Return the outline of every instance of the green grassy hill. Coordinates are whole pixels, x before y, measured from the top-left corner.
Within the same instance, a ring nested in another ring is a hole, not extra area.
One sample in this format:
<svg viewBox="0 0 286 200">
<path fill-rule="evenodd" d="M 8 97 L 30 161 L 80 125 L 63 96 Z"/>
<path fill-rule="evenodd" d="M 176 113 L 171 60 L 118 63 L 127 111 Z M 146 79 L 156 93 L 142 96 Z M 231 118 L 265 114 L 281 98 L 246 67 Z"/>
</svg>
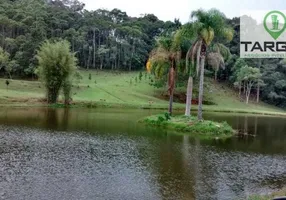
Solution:
<svg viewBox="0 0 286 200">
<path fill-rule="evenodd" d="M 142 108 L 168 108 L 168 102 L 159 96 L 165 91 L 153 87 L 149 85 L 149 76 L 145 76 L 144 72 L 141 82 L 139 81 L 138 72 L 125 73 L 121 72 L 108 72 L 86 71 L 81 71 L 83 78 L 79 84 L 75 84 L 73 88 L 73 95 L 72 97 L 76 105 L 85 104 L 90 104 L 102 106 L 111 106 Z M 204 110 L 211 111 L 260 113 L 269 114 L 286 114 L 283 110 L 263 103 L 250 103 L 248 106 L 237 98 L 237 93 L 225 85 L 217 83 L 210 79 L 206 79 L 205 96 L 216 105 L 204 105 Z M 6 79 L 0 79 L 0 105 L 29 106 L 42 106 L 44 103 L 45 92 L 44 94 L 44 87 L 40 82 L 36 81 L 11 80 L 7 90 L 7 88 L 5 83 Z M 174 103 L 174 109 L 184 109 L 185 105 L 182 103 Z M 196 109 L 197 107 L 193 105 L 192 109 Z M 89 80 L 89 74 L 91 74 L 91 80 Z M 137 82 L 135 81 L 135 77 L 137 77 Z"/>
</svg>

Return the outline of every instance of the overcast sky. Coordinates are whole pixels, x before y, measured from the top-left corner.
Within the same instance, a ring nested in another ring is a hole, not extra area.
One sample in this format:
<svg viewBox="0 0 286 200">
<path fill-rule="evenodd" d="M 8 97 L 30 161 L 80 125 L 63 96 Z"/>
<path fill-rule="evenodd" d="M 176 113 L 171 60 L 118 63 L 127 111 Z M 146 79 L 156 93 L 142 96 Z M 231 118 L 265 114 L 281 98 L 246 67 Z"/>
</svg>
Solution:
<svg viewBox="0 0 286 200">
<path fill-rule="evenodd" d="M 240 15 L 240 10 L 249 10 L 253 9 L 260 10 L 286 10 L 286 0 L 220 0 L 176 0 L 172 1 L 168 0 L 80 0 L 86 4 L 86 10 L 95 10 L 100 8 L 104 8 L 110 10 L 114 8 L 118 8 L 123 11 L 127 12 L 128 15 L 137 17 L 141 14 L 151 13 L 155 14 L 158 18 L 165 21 L 169 20 L 173 21 L 175 17 L 178 18 L 184 23 L 189 20 L 189 16 L 191 11 L 201 8 L 205 9 L 216 8 L 220 10 L 225 13 L 227 17 L 232 18 Z"/>
</svg>

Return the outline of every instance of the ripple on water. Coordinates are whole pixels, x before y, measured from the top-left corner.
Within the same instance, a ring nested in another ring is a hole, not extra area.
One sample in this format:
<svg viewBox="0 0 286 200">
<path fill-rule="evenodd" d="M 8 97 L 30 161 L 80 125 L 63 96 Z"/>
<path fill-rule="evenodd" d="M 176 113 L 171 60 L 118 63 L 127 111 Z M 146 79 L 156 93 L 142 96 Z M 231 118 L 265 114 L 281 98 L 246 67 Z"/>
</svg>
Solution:
<svg viewBox="0 0 286 200">
<path fill-rule="evenodd" d="M 245 195 L 256 192 L 264 192 L 272 188 L 267 184 L 271 182 L 271 187 L 281 187 L 281 183 L 285 185 L 286 163 L 285 155 L 272 155 L 220 149 L 214 146 L 204 145 L 199 142 L 180 136 L 168 137 L 154 137 L 132 136 L 125 134 L 92 134 L 80 132 L 72 132 L 46 131 L 37 129 L 18 127 L 0 126 L 0 198 L 5 199 L 124 199 L 229 199 L 245 197 Z"/>
<path fill-rule="evenodd" d="M 144 169 L 142 162 L 138 157 L 136 147 L 136 142 L 125 137 L 117 136 L 97 136 L 85 135 L 81 133 L 70 134 L 50 131 L 44 131 L 22 128 L 1 127 L 0 136 L 0 193 L 4 199 L 112 199 L 149 199 L 158 196 L 152 187 L 152 178 L 150 173 Z"/>
</svg>

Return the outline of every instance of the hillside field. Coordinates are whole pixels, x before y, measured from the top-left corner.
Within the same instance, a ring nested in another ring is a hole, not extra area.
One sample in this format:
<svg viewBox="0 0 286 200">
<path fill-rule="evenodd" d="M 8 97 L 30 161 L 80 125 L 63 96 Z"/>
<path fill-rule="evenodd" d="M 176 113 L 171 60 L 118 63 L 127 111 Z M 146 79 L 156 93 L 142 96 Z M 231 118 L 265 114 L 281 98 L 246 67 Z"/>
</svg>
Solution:
<svg viewBox="0 0 286 200">
<path fill-rule="evenodd" d="M 73 101 L 75 105 L 88 105 L 114 107 L 146 108 L 167 109 L 168 105 L 168 101 L 165 100 L 159 96 L 165 91 L 162 89 L 157 89 L 150 85 L 150 80 L 148 75 L 143 72 L 143 76 L 140 82 L 138 76 L 140 72 L 113 72 L 91 71 L 82 70 L 80 72 L 84 78 L 78 83 L 74 83 L 73 90 Z M 204 105 L 203 109 L 206 111 L 227 112 L 232 112 L 266 114 L 286 115 L 285 111 L 279 108 L 263 103 L 258 104 L 253 102 L 247 105 L 239 100 L 235 91 L 224 84 L 216 83 L 212 80 L 208 78 L 206 79 L 205 96 L 216 105 Z M 38 81 L 12 80 L 7 88 L 5 83 L 6 79 L 0 79 L 0 106 L 7 106 L 11 105 L 16 106 L 42 106 L 47 104 L 44 101 L 45 93 L 45 89 L 42 83 Z M 184 103 L 174 103 L 174 109 L 178 109 L 183 110 L 185 106 Z M 192 106 L 192 110 L 197 110 L 197 105 Z M 91 74 L 91 79 L 89 79 L 89 74 Z M 136 83 L 135 77 L 137 77 L 137 81 Z"/>
</svg>

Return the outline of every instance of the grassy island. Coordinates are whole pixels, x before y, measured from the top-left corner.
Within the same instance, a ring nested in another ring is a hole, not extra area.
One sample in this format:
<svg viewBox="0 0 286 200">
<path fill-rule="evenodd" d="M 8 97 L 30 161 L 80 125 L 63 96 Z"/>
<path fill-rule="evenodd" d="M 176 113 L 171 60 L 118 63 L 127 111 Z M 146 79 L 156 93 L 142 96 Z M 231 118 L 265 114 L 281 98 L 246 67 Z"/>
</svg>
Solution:
<svg viewBox="0 0 286 200">
<path fill-rule="evenodd" d="M 223 139 L 228 138 L 233 136 L 236 132 L 230 125 L 225 122 L 221 123 L 206 120 L 202 121 L 198 121 L 196 117 L 189 117 L 180 115 L 178 116 L 169 116 L 167 112 L 164 114 L 156 115 L 147 117 L 142 120 L 141 121 L 149 125 L 155 126 L 162 127 L 180 132 L 187 133 L 195 137 L 198 137 L 204 139 Z"/>
</svg>

